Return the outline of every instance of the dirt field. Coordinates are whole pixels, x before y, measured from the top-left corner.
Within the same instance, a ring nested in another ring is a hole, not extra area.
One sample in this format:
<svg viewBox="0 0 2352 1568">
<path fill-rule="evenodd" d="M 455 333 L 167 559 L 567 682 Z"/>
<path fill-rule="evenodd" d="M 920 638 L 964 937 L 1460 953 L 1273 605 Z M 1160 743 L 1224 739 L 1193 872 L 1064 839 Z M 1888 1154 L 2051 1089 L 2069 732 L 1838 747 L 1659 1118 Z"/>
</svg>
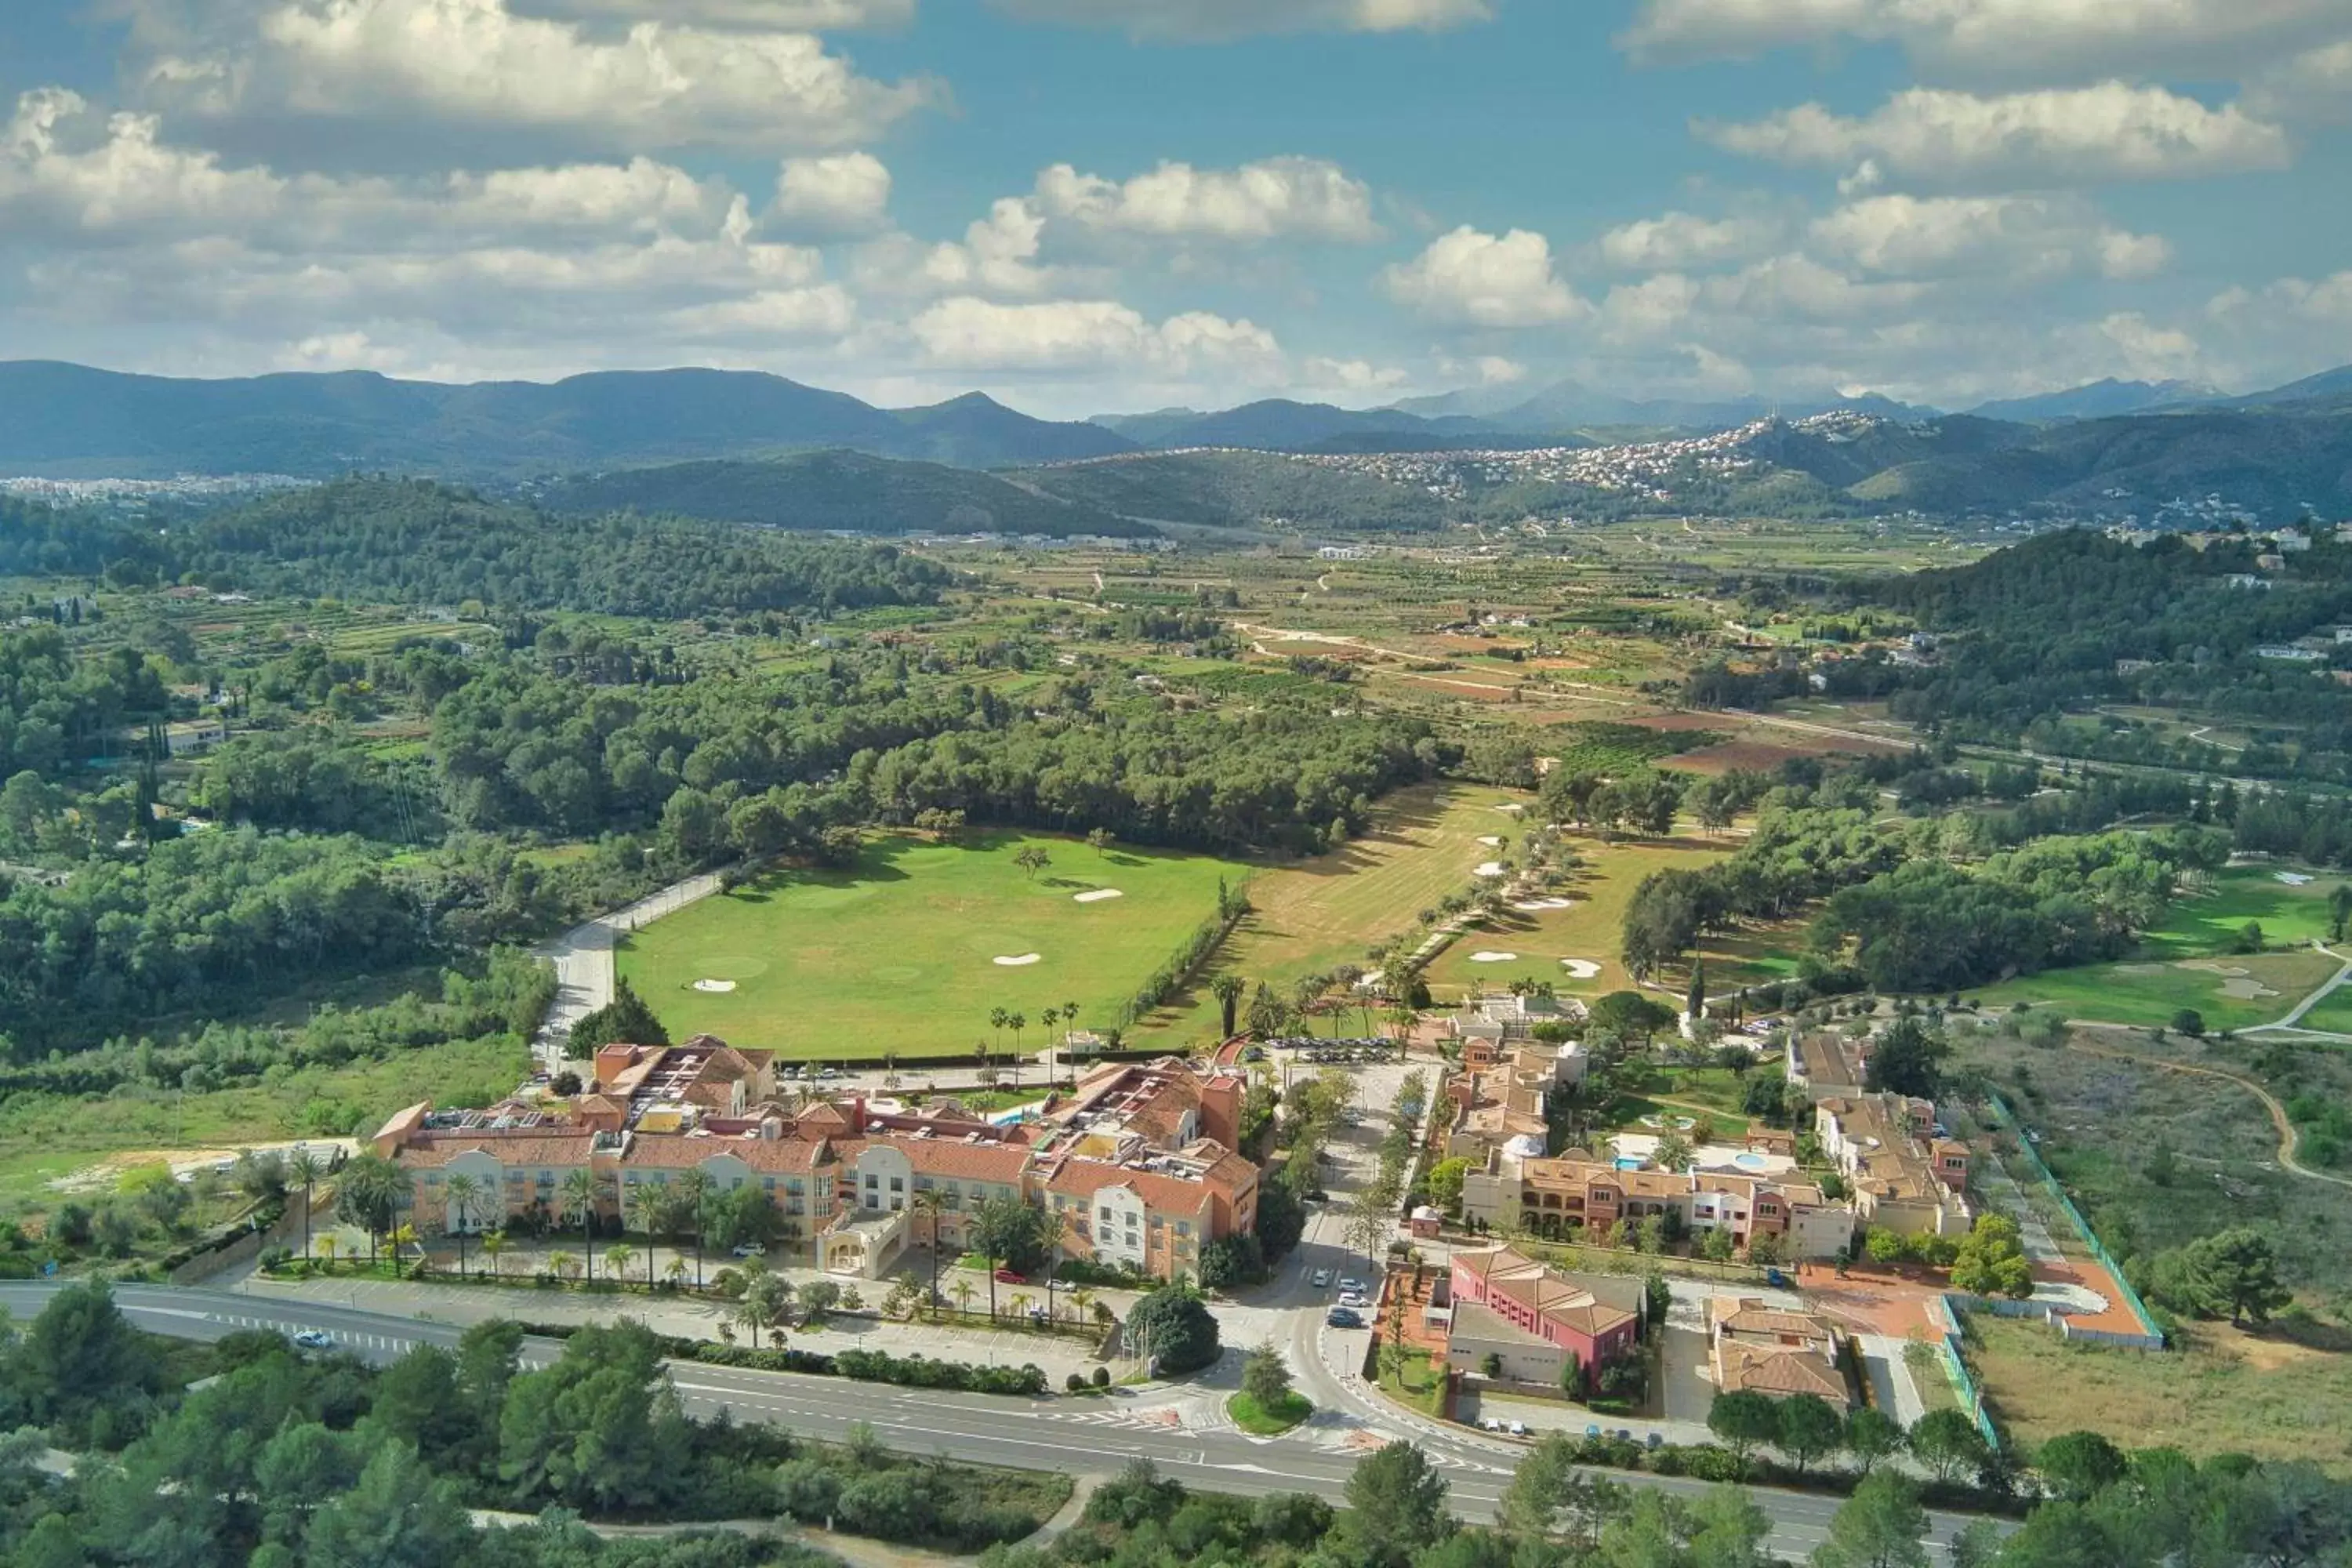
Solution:
<svg viewBox="0 0 2352 1568">
<path fill-rule="evenodd" d="M 2127 1448 L 2170 1445 L 2200 1458 L 2238 1451 L 2266 1459 L 2307 1458 L 2337 1474 L 2352 1474 L 2352 1426 L 2342 1416 L 2352 1405 L 2352 1352 L 2241 1332 L 2224 1324 L 2199 1324 L 2184 1333 L 2177 1352 L 2143 1352 L 2067 1343 L 2039 1324 L 1979 1315 L 1968 1324 L 1969 1361 L 1999 1425 L 2031 1447 L 2070 1430 L 2095 1429 Z"/>
</svg>

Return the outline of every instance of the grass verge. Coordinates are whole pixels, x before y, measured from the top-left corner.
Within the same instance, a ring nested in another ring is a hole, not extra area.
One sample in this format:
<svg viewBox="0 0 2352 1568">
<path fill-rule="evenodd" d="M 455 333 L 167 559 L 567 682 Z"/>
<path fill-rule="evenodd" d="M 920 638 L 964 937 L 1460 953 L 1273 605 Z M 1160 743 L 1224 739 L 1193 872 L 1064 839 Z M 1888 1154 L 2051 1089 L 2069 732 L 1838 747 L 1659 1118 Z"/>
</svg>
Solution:
<svg viewBox="0 0 2352 1568">
<path fill-rule="evenodd" d="M 1230 1396 L 1226 1404 L 1227 1413 L 1243 1431 L 1253 1436 L 1272 1436 L 1289 1431 L 1303 1422 L 1312 1414 L 1313 1405 L 1304 1396 L 1292 1390 L 1271 1408 L 1263 1405 L 1246 1391 Z"/>
</svg>

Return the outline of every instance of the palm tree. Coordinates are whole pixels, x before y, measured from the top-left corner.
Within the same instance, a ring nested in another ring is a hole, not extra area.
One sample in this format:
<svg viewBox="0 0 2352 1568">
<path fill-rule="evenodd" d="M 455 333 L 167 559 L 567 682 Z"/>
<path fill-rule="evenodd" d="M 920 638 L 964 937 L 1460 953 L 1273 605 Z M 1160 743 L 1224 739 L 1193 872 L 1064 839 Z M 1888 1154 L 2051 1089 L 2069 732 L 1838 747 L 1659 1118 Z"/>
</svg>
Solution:
<svg viewBox="0 0 2352 1568">
<path fill-rule="evenodd" d="M 1025 1321 L 1033 1298 L 1025 1293 L 1017 1292 L 1009 1298 L 1008 1304 L 1017 1320 Z"/>
<path fill-rule="evenodd" d="M 581 1226 L 585 1242 L 587 1283 L 593 1284 L 593 1228 L 597 1201 L 601 1194 L 602 1184 L 589 1168 L 582 1167 L 573 1170 L 565 1176 L 560 1190 L 563 1215 Z"/>
<path fill-rule="evenodd" d="M 624 1242 L 618 1242 L 606 1249 L 605 1258 L 609 1272 L 616 1281 L 625 1283 L 627 1267 L 633 1262 L 635 1255 L 635 1249 Z"/>
<path fill-rule="evenodd" d="M 549 1254 L 547 1261 L 550 1270 L 567 1280 L 572 1278 L 580 1267 L 579 1260 L 574 1255 L 560 1249 Z"/>
<path fill-rule="evenodd" d="M 481 1239 L 482 1247 L 489 1261 L 489 1267 L 492 1277 L 497 1278 L 502 1274 L 501 1256 L 506 1245 L 506 1237 L 502 1231 L 493 1231 L 485 1234 Z"/>
<path fill-rule="evenodd" d="M 284 1168 L 289 1184 L 299 1184 L 302 1193 L 303 1255 L 306 1262 L 310 1255 L 313 1188 L 322 1171 L 320 1160 L 306 1148 L 295 1151 L 287 1160 Z"/>
<path fill-rule="evenodd" d="M 467 1277 L 466 1239 L 482 1194 L 482 1185 L 478 1179 L 464 1172 L 450 1173 L 446 1184 L 446 1219 L 457 1241 L 460 1257 L 459 1268 L 461 1280 Z"/>
<path fill-rule="evenodd" d="M 677 1184 L 682 1208 L 691 1217 L 695 1256 L 694 1270 L 696 1291 L 702 1289 L 703 1235 L 711 1189 L 709 1176 L 699 1168 L 691 1168 L 682 1173 Z"/>
<path fill-rule="evenodd" d="M 989 1021 L 997 1037 L 997 1042 L 1001 1047 L 1001 1036 L 1011 1016 L 1005 1008 L 1000 1006 L 992 1009 L 989 1017 Z M 982 1058 L 983 1066 L 986 1058 L 984 1052 Z"/>
<path fill-rule="evenodd" d="M 319 1238 L 318 1247 L 331 1273 L 338 1245 L 337 1237 L 331 1233 Z"/>
<path fill-rule="evenodd" d="M 666 1282 L 674 1290 L 679 1288 L 688 1271 L 688 1265 L 685 1258 L 674 1252 L 671 1260 L 663 1272 Z"/>
<path fill-rule="evenodd" d="M 1068 1299 L 1075 1321 L 1084 1321 L 1095 1302 L 1094 1291 L 1081 1285 L 1069 1292 Z"/>
<path fill-rule="evenodd" d="M 936 1314 L 939 1293 L 939 1278 L 940 1263 L 940 1216 L 944 1211 L 944 1198 L 936 1187 L 920 1188 L 912 1195 L 911 1205 L 914 1213 L 928 1219 L 930 1231 L 930 1272 L 929 1293 L 927 1301 Z"/>
<path fill-rule="evenodd" d="M 1045 1276 L 1047 1321 L 1052 1322 L 1055 1311 L 1054 1293 L 1055 1274 L 1062 1246 L 1072 1229 L 1072 1218 L 1069 1211 L 1055 1208 L 1046 1211 L 1046 1233 L 1045 1240 L 1046 1257 Z"/>
<path fill-rule="evenodd" d="M 1027 1024 L 1026 1015 L 1016 1012 L 1007 1016 L 1006 1024 L 1015 1035 L 1015 1051 L 1016 1057 L 1021 1050 L 1021 1036 Z"/>
<path fill-rule="evenodd" d="M 417 1246 L 420 1238 L 413 1222 L 402 1221 L 396 1226 L 388 1237 L 392 1247 L 394 1265 L 394 1278 L 398 1276 L 400 1249 L 404 1246 Z"/>
<path fill-rule="evenodd" d="M 951 1292 L 959 1301 L 960 1310 L 968 1318 L 971 1298 L 977 1292 L 968 1279 L 959 1279 L 951 1289 Z"/>
</svg>

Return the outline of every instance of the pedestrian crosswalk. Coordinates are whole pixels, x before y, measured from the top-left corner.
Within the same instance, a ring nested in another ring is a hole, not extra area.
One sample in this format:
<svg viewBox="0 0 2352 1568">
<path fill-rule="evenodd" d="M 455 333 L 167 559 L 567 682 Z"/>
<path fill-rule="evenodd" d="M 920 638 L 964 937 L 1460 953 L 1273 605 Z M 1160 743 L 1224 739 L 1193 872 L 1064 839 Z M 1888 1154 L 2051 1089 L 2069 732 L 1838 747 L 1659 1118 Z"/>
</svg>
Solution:
<svg viewBox="0 0 2352 1568">
<path fill-rule="evenodd" d="M 1180 1412 L 1172 1409 L 1162 1410 L 1136 1412 L 1102 1410 L 1045 1413 L 1044 1419 L 1064 1423 L 1086 1425 L 1128 1430 L 1181 1430 L 1183 1425 Z"/>
</svg>

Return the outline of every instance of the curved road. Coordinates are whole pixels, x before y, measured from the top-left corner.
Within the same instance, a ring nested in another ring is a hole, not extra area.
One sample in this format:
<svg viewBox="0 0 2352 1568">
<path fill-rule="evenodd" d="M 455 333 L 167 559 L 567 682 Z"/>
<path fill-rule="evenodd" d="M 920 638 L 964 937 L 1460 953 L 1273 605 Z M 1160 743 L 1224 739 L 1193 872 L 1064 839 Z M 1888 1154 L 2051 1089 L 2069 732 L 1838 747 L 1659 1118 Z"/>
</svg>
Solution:
<svg viewBox="0 0 2352 1568">
<path fill-rule="evenodd" d="M 844 1440 L 854 1424 L 867 1423 L 891 1448 L 971 1461 L 1087 1475 L 1139 1457 L 1193 1487 L 1253 1495 L 1305 1491 L 1339 1502 L 1363 1447 L 1343 1444 L 1327 1448 L 1294 1436 L 1258 1439 L 1233 1431 L 1185 1430 L 1126 1414 L 1118 1399 L 1018 1399 L 898 1388 L 826 1377 L 765 1373 L 673 1361 L 671 1378 L 688 1411 L 707 1417 L 727 1410 L 738 1419 L 781 1424 L 821 1439 Z M 421 1344 L 455 1345 L 462 1331 L 455 1325 L 313 1302 L 262 1299 L 203 1289 L 127 1284 L 115 1287 L 115 1300 L 132 1322 L 152 1331 L 208 1342 L 241 1330 L 321 1331 L 362 1360 L 385 1363 Z M 1475 1522 L 1492 1519 L 1518 1450 L 1469 1435 L 1456 1436 L 1432 1421 L 1389 1412 L 1382 1425 L 1407 1427 L 1450 1483 L 1452 1509 Z M 1822 1542 L 1839 1499 L 1757 1488 L 1751 1494 L 1773 1521 L 1769 1549 L 1784 1559 L 1801 1562 Z M 0 1282 L 0 1302 L 21 1318 L 37 1312 L 61 1286 L 55 1282 Z M 1317 1401 L 1363 1403 L 1323 1368 L 1320 1355 L 1307 1355 L 1301 1384 Z M 1712 1489 L 1694 1479 L 1605 1471 L 1612 1479 L 1696 1496 Z M 1935 1513 L 1928 1539 L 1941 1549 L 1968 1521 L 1968 1516 Z M 544 1366 L 561 1351 L 556 1342 L 531 1338 L 522 1347 L 526 1367 Z M 1302 1341 L 1320 1331 L 1319 1320 L 1302 1319 L 1297 1332 Z"/>
</svg>

